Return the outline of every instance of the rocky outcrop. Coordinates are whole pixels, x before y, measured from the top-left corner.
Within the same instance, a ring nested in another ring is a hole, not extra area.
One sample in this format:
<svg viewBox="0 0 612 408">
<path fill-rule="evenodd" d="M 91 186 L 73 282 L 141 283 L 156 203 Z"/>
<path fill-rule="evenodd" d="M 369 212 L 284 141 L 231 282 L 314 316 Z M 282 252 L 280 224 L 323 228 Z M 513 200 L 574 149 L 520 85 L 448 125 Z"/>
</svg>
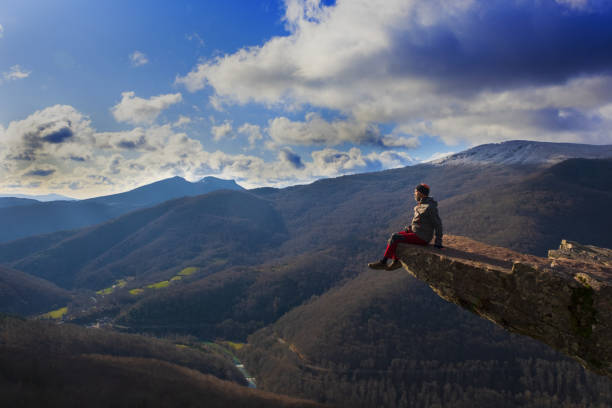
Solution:
<svg viewBox="0 0 612 408">
<path fill-rule="evenodd" d="M 577 360 L 585 367 L 599 374 L 612 377 L 612 250 L 586 246 L 568 241 L 562 241 L 560 248 L 549 252 L 549 259 L 522 254 L 503 248 L 491 246 L 461 236 L 445 236 L 445 249 L 438 250 L 430 246 L 399 245 L 398 254 L 406 270 L 417 278 L 427 283 L 439 296 L 499 325 L 510 331 L 535 338 Z"/>
<path fill-rule="evenodd" d="M 558 250 L 548 250 L 548 258 L 555 259 L 569 259 L 597 264 L 609 267 L 612 267 L 612 249 L 603 248 L 587 245 L 583 245 L 571 241 L 563 240 Z"/>
</svg>

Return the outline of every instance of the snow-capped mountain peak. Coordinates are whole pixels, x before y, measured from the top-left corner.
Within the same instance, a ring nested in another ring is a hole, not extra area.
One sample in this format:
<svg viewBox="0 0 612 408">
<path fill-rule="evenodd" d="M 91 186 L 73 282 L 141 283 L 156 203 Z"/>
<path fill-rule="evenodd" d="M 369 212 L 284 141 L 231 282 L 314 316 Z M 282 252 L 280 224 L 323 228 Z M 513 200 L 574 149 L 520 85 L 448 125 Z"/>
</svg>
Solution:
<svg viewBox="0 0 612 408">
<path fill-rule="evenodd" d="M 595 145 L 564 143 L 540 142 L 516 140 L 499 143 L 484 144 L 443 158 L 431 161 L 430 164 L 441 165 L 466 164 L 493 164 L 516 165 L 522 164 L 548 166 L 572 158 L 612 158 L 612 145 Z"/>
</svg>

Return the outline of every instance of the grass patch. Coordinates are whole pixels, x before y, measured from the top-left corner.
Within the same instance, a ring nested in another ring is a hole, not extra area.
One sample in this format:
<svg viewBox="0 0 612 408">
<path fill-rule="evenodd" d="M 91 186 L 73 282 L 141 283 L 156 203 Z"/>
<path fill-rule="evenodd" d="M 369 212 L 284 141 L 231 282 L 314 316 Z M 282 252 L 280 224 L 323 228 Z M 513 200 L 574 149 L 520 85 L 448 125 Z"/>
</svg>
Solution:
<svg viewBox="0 0 612 408">
<path fill-rule="evenodd" d="M 235 350 L 238 351 L 242 349 L 245 345 L 245 343 L 234 342 L 230 341 L 224 341 L 223 343 Z"/>
<path fill-rule="evenodd" d="M 120 279 L 115 282 L 111 287 L 106 288 L 96 291 L 96 294 L 101 295 L 108 295 L 112 293 L 113 293 L 116 288 L 122 288 L 126 286 L 127 282 L 125 279 Z"/>
<path fill-rule="evenodd" d="M 153 284 L 147 285 L 146 288 L 151 289 L 159 289 L 164 288 L 169 286 L 170 282 L 167 280 L 159 282 Z"/>
<path fill-rule="evenodd" d="M 188 276 L 192 275 L 197 272 L 198 268 L 194 267 L 188 267 L 186 268 L 185 268 L 179 272 L 178 276 Z"/>
<path fill-rule="evenodd" d="M 49 319 L 60 319 L 66 314 L 68 310 L 67 306 L 53 311 L 51 311 L 40 316 L 40 318 Z"/>
<path fill-rule="evenodd" d="M 143 293 L 147 289 L 160 289 L 168 287 L 172 282 L 176 282 L 181 280 L 185 277 L 193 274 L 199 270 L 195 267 L 188 267 L 180 271 L 179 274 L 167 280 L 162 281 L 154 283 L 147 285 L 142 288 L 136 288 L 129 291 L 130 294 L 134 295 L 138 295 Z M 124 280 L 119 280 L 115 286 L 123 287 L 128 283 Z"/>
<path fill-rule="evenodd" d="M 106 295 L 110 294 L 114 291 L 114 287 L 110 287 L 96 291 L 96 294 L 101 295 Z"/>
</svg>

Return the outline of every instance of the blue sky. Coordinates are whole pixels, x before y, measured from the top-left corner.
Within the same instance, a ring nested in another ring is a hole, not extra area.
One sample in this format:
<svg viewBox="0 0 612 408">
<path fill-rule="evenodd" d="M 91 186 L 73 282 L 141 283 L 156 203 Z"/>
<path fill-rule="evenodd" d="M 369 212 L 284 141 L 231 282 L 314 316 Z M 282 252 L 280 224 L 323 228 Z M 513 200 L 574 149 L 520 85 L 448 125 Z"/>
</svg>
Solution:
<svg viewBox="0 0 612 408">
<path fill-rule="evenodd" d="M 321 2 L 314 0 L 223 1 L 0 1 L 0 193 L 58 194 L 81 198 L 118 192 L 177 174 L 193 181 L 208 175 L 235 179 L 245 187 L 290 185 L 341 175 L 403 166 L 479 144 L 517 139 L 602 144 L 612 144 L 612 7 L 604 0 L 362 0 Z"/>
</svg>

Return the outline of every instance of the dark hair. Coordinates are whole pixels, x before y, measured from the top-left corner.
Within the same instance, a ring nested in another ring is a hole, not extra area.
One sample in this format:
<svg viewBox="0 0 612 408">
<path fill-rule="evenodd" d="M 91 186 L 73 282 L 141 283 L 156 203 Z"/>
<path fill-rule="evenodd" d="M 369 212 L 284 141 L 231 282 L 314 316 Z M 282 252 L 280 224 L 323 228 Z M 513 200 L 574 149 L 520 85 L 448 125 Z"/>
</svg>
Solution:
<svg viewBox="0 0 612 408">
<path fill-rule="evenodd" d="M 415 187 L 415 190 L 423 194 L 423 195 L 428 196 L 430 191 L 430 187 L 426 184 L 425 183 L 421 183 Z"/>
</svg>

